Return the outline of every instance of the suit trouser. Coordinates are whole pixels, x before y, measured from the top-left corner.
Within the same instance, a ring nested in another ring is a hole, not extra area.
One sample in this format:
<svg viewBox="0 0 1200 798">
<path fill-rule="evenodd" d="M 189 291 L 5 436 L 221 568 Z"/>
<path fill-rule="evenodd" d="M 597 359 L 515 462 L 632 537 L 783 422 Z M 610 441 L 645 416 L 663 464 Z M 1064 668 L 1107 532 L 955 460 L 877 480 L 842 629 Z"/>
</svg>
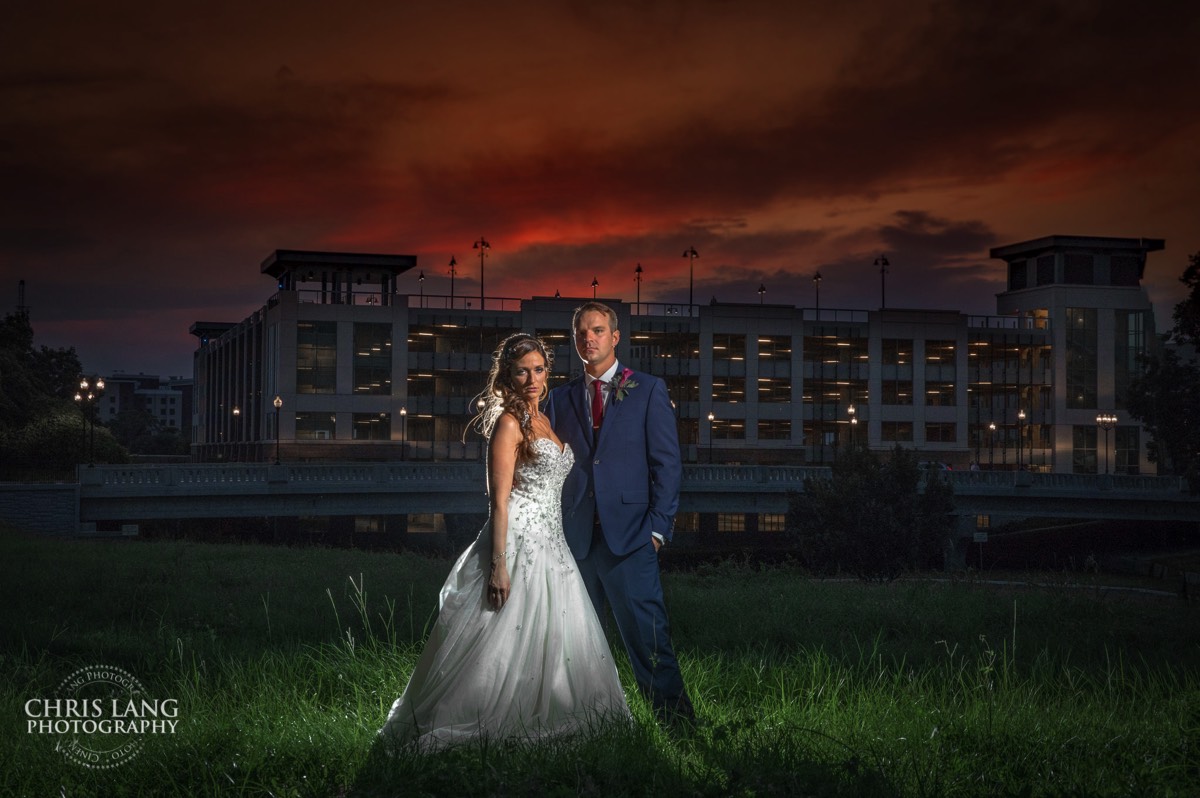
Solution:
<svg viewBox="0 0 1200 798">
<path fill-rule="evenodd" d="M 651 541 L 627 555 L 617 556 L 610 550 L 597 524 L 589 554 L 578 563 L 587 590 L 599 617 L 603 620 L 606 601 L 612 612 L 632 665 L 639 688 L 650 700 L 653 707 L 675 709 L 682 703 L 690 708 L 678 663 L 670 640 L 669 627 L 661 582 L 657 552 Z"/>
</svg>

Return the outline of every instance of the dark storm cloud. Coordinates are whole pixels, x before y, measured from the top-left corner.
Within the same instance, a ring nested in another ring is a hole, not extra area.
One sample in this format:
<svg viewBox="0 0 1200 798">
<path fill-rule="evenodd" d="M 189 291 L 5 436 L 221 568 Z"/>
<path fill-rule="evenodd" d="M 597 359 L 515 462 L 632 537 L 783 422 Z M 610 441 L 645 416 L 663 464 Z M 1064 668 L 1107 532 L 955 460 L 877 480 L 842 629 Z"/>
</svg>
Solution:
<svg viewBox="0 0 1200 798">
<path fill-rule="evenodd" d="M 996 236 L 984 222 L 978 220 L 954 221 L 936 216 L 927 211 L 902 210 L 893 215 L 893 224 L 883 225 L 879 232 L 879 237 L 884 243 L 886 249 L 903 252 L 936 262 L 946 259 L 952 260 L 982 252 L 997 243 Z"/>
<path fill-rule="evenodd" d="M 8 227 L 0 226 L 0 252 L 45 255 L 84 248 L 95 243 L 94 239 L 85 235 L 76 229 L 48 227 Z"/>
<path fill-rule="evenodd" d="M 679 253 L 696 246 L 695 297 L 755 302 L 762 283 L 769 302 L 812 303 L 811 272 L 823 271 L 822 306 L 876 306 L 880 286 L 873 259 L 885 251 L 893 264 L 887 304 L 975 309 L 990 304 L 1004 271 L 986 255 L 992 245 L 1057 232 L 1105 235 L 1176 235 L 1159 229 L 1111 230 L 1116 218 L 1138 226 L 1174 214 L 1188 233 L 1186 174 L 1196 168 L 1199 14 L 1186 3 L 1077 2 L 797 3 L 630 2 L 537 4 L 520 11 L 488 4 L 367 4 L 354 11 L 280 3 L 210 4 L 201 12 L 159 7 L 20 4 L 6 19 L 15 35 L 0 64 L 0 280 L 25 276 L 58 335 L 80 334 L 82 347 L 116 338 L 121 316 L 139 320 L 140 357 L 149 357 L 151 318 L 173 325 L 172 341 L 196 317 L 236 321 L 260 305 L 273 288 L 258 272 L 258 262 L 276 247 L 419 253 L 429 293 L 447 290 L 446 261 L 459 256 L 458 292 L 479 292 L 469 242 L 486 232 L 495 247 L 487 268 L 489 293 L 589 295 L 593 274 L 611 296 L 633 298 L 632 267 L 643 264 L 642 300 L 687 298 L 688 263 Z M 71 318 L 113 323 L 68 329 Z"/>
<path fill-rule="evenodd" d="M 1061 160 L 1127 158 L 1181 134 L 1173 109 L 1196 87 L 1197 63 L 1186 36 L 1163 41 L 1162 29 L 1197 31 L 1197 13 L 1155 7 L 1147 20 L 1119 4 L 1062 3 L 1056 4 L 944 3 L 935 7 L 926 26 L 896 34 L 882 27 L 867 32 L 835 83 L 819 94 L 798 95 L 791 106 L 751 119 L 726 119 L 717 114 L 680 119 L 673 126 L 617 144 L 599 143 L 583 127 L 553 132 L 533 156 L 494 153 L 459 170 L 418 170 L 426 196 L 439 208 L 457 207 L 474 216 L 491 215 L 501 225 L 515 225 L 547 213 L 611 202 L 615 196 L 630 212 L 658 215 L 735 206 L 747 212 L 780 198 L 872 197 L 923 186 L 967 186 L 997 180 L 1019 168 Z"/>
</svg>

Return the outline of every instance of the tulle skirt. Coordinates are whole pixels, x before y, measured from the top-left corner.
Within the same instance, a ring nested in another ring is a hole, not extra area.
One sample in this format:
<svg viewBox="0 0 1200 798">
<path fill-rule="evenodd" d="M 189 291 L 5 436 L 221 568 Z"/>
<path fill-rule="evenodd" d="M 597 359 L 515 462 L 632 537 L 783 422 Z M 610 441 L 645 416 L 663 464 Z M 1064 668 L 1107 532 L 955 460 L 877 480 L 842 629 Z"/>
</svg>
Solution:
<svg viewBox="0 0 1200 798">
<path fill-rule="evenodd" d="M 457 561 L 441 591 L 439 616 L 403 694 L 395 701 L 380 734 L 393 746 L 413 745 L 425 750 L 481 737 L 534 739 L 589 731 L 606 722 L 629 720 L 630 714 L 606 638 L 565 541 L 527 536 L 509 535 L 507 558 L 512 588 L 508 602 L 498 611 L 489 608 L 486 601 L 491 551 L 489 529 L 485 529 Z"/>
</svg>

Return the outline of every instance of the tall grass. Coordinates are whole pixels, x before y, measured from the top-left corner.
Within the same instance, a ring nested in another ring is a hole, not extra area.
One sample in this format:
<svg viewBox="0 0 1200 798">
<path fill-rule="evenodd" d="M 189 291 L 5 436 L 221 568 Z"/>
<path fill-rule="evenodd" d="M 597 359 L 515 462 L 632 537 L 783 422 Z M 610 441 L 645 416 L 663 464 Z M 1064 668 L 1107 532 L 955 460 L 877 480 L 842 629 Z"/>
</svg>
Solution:
<svg viewBox="0 0 1200 798">
<path fill-rule="evenodd" d="M 429 756 L 386 756 L 375 747 L 375 734 L 420 653 L 450 561 L 405 554 L 179 543 L 55 542 L 0 532 L 0 705 L 13 731 L 0 737 L 0 795 L 745 795 L 1193 795 L 1200 780 L 1200 611 L 1172 599 L 1131 597 L 1072 589 L 1069 584 L 1034 590 L 1001 589 L 971 582 L 912 581 L 885 586 L 811 580 L 794 570 L 725 563 L 665 577 L 676 645 L 704 727 L 679 740 L 660 731 L 637 691 L 618 642 L 613 648 L 636 722 L 589 736 L 535 745 L 480 743 Z M 52 738 L 24 733 L 23 702 L 50 694 L 77 666 L 115 664 L 133 672 L 152 695 L 179 699 L 182 719 L 177 733 L 150 738 L 141 756 L 114 770 L 94 771 L 72 764 L 55 751 Z"/>
</svg>

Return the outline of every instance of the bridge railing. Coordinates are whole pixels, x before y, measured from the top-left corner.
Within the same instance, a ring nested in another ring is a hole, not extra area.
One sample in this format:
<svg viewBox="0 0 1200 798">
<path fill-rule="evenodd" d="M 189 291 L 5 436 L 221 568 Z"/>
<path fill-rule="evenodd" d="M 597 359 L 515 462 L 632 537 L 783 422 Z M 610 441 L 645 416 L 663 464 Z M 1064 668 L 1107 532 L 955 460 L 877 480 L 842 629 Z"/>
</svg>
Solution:
<svg viewBox="0 0 1200 798">
<path fill-rule="evenodd" d="M 455 462 L 383 463 L 303 463 L 275 465 L 270 463 L 166 464 L 81 466 L 78 473 L 82 495 L 128 495 L 244 491 L 252 493 L 281 489 L 337 491 L 423 490 L 442 491 L 483 490 L 484 466 L 479 462 Z M 1177 495 L 1187 493 L 1188 486 L 1184 477 L 1139 475 L 1092 475 L 998 471 L 938 471 L 925 476 L 950 481 L 958 494 L 991 493 L 1016 489 L 1042 490 L 1063 493 L 1106 491 L 1122 495 Z M 832 479 L 832 469 L 826 466 L 756 466 L 685 464 L 682 476 L 684 490 L 727 492 L 747 491 L 775 493 L 801 489 L 806 478 Z"/>
<path fill-rule="evenodd" d="M 1188 492 L 1188 483 L 1184 477 L 1176 476 L 1130 475 L 1098 475 L 1051 473 L 1038 473 L 1019 471 L 940 471 L 933 474 L 936 478 L 948 480 L 959 492 L 980 489 L 1001 489 L 1024 488 L 1074 492 L 1112 491 L 1127 494 L 1169 495 Z"/>
<path fill-rule="evenodd" d="M 436 490 L 459 490 L 467 483 L 478 485 L 482 491 L 483 465 L 478 463 L 324 463 L 275 465 L 268 463 L 231 464 L 114 465 L 79 467 L 79 482 L 84 495 L 126 495 L 180 493 L 246 489 L 252 492 L 265 492 L 272 486 L 287 484 L 299 489 L 328 489 L 385 490 L 393 488 Z"/>
<path fill-rule="evenodd" d="M 684 465 L 682 479 L 684 487 L 702 487 L 714 490 L 736 490 L 742 487 L 750 487 L 783 490 L 800 489 L 806 478 L 830 478 L 833 471 L 828 467 L 768 466 L 714 465 Z"/>
</svg>

